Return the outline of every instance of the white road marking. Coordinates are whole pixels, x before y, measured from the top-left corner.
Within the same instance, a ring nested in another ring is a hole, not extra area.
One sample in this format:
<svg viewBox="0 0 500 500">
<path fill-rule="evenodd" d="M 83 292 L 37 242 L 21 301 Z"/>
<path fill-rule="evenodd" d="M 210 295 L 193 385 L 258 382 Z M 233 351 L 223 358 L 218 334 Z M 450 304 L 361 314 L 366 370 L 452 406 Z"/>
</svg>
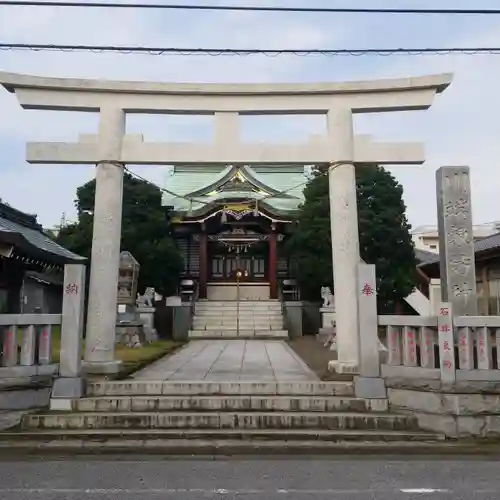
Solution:
<svg viewBox="0 0 500 500">
<path fill-rule="evenodd" d="M 307 495 L 323 495 L 327 494 L 336 495 L 353 495 L 383 493 L 391 493 L 398 492 L 412 494 L 451 494 L 453 490 L 447 489 L 419 488 L 391 489 L 392 490 L 377 489 L 358 489 L 352 490 L 330 489 L 278 489 L 274 490 L 254 489 L 232 489 L 220 488 L 214 489 L 192 488 L 149 488 L 145 489 L 111 488 L 0 488 L 0 499 L 2 494 L 14 493 L 46 495 L 51 494 L 80 495 L 84 494 L 89 495 L 123 495 L 127 494 L 144 495 L 169 495 L 190 494 L 233 495 L 267 495 L 271 494 L 294 495 L 300 494 Z"/>
<path fill-rule="evenodd" d="M 452 491 L 448 489 L 443 489 L 423 488 L 409 488 L 405 489 L 401 489 L 400 491 L 404 493 L 419 494 L 423 494 L 442 493 L 451 493 Z"/>
</svg>

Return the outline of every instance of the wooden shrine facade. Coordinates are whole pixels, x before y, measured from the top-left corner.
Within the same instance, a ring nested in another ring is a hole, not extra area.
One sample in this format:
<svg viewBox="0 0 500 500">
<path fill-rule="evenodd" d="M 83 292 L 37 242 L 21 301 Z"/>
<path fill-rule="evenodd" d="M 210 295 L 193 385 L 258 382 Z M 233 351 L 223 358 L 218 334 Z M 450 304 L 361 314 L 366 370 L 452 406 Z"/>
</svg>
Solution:
<svg viewBox="0 0 500 500">
<path fill-rule="evenodd" d="M 185 265 L 182 277 L 192 279 L 198 283 L 200 298 L 210 298 L 210 288 L 240 284 L 247 289 L 266 286 L 266 292 L 262 292 L 258 299 L 277 298 L 279 280 L 290 278 L 290 267 L 284 246 L 290 225 L 289 221 L 275 221 L 266 214 L 232 210 L 230 205 L 222 205 L 209 216 L 205 215 L 202 220 L 183 221 L 174 225 L 174 235 L 183 257 Z M 239 270 L 241 277 L 236 277 Z M 266 293 L 268 297 L 261 295 Z"/>
</svg>

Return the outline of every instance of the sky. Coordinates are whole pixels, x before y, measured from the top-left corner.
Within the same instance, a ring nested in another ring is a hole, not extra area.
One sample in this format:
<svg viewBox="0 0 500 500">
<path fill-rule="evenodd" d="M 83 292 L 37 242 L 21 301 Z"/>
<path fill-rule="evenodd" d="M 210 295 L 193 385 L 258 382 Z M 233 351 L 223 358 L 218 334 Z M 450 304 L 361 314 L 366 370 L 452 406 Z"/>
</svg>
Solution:
<svg viewBox="0 0 500 500">
<path fill-rule="evenodd" d="M 405 77 L 448 72 L 454 72 L 453 83 L 428 111 L 355 115 L 355 132 L 373 135 L 378 140 L 425 142 L 427 162 L 422 166 L 393 166 L 390 170 L 403 186 L 408 218 L 413 227 L 436 223 L 435 170 L 443 165 L 467 165 L 471 167 L 473 220 L 476 225 L 500 220 L 500 205 L 497 198 L 500 191 L 500 91 L 500 55 L 392 56 L 335 57 L 315 56 L 163 56 L 19 51 L 0 51 L 0 71 L 46 76 L 173 82 L 330 82 L 390 77 Z M 131 9 L 73 9 L 0 6 L 0 42 L 35 43 L 252 48 L 347 48 L 500 46 L 500 16 L 460 16 L 331 14 L 135 10 Z M 76 141 L 79 134 L 97 132 L 97 114 L 22 110 L 14 96 L 0 87 L 0 198 L 23 211 L 37 214 L 40 222 L 48 228 L 59 224 L 63 213 L 69 221 L 75 218 L 74 201 L 77 187 L 94 177 L 94 167 L 78 165 L 29 165 L 25 160 L 25 146 L 28 141 Z M 498 8 L 497 0 L 300 0 L 176 0 L 177 4 L 213 4 L 345 7 Z M 211 117 L 182 117 L 135 115 L 127 118 L 127 133 L 143 133 L 145 140 L 205 140 L 213 134 Z M 302 142 L 311 134 L 321 132 L 326 124 L 318 116 L 291 117 L 245 117 L 243 124 L 244 140 Z M 165 182 L 167 166 L 141 166 L 133 169 L 144 177 L 160 186 Z"/>
</svg>

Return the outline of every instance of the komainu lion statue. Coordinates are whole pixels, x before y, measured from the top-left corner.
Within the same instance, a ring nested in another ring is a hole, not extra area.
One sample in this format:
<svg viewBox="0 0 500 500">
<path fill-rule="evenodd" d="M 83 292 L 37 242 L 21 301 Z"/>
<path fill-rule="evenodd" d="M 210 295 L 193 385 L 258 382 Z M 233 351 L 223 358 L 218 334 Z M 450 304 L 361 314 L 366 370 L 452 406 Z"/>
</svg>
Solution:
<svg viewBox="0 0 500 500">
<path fill-rule="evenodd" d="M 144 294 L 142 296 L 138 293 L 137 292 L 136 305 L 138 308 L 143 307 L 150 307 L 148 308 L 154 307 L 153 301 L 155 297 L 155 288 L 151 287 L 147 287 L 145 290 Z"/>
<path fill-rule="evenodd" d="M 333 307 L 334 305 L 334 298 L 331 291 L 330 287 L 321 287 L 321 298 L 323 299 L 323 303 L 322 307 Z"/>
</svg>

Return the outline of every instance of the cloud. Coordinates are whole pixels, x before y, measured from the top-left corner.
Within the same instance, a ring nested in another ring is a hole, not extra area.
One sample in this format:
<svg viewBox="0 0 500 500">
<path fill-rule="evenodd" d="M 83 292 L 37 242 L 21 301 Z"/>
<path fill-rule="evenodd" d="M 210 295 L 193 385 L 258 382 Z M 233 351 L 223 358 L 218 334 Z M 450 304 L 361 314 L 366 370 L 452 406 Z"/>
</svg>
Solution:
<svg viewBox="0 0 500 500">
<path fill-rule="evenodd" d="M 433 223 L 435 219 L 434 170 L 442 164 L 470 164 L 472 172 L 475 221 L 482 222 L 500 218 L 500 210 L 488 201 L 500 188 L 500 176 L 496 175 L 499 96 L 495 87 L 500 75 L 499 56 L 430 57 L 272 57 L 260 56 L 238 57 L 164 56 L 39 52 L 0 52 L 0 70 L 51 76 L 163 81 L 252 82 L 333 81 L 391 76 L 418 75 L 453 70 L 456 80 L 428 112 L 356 117 L 356 129 L 381 139 L 426 141 L 429 162 L 423 167 L 395 167 L 393 171 L 404 187 L 409 217 L 414 225 Z M 334 48 L 343 47 L 500 45 L 500 24 L 497 18 L 467 18 L 328 15 L 168 11 L 35 8 L 13 9 L 0 10 L 0 31 L 3 41 L 19 42 L 202 47 Z M 25 142 L 40 140 L 76 140 L 78 134 L 95 132 L 98 118 L 92 114 L 27 111 L 20 108 L 14 95 L 0 91 L 0 196 L 21 209 L 38 214 L 45 225 L 58 224 L 62 211 L 72 217 L 76 187 L 94 176 L 93 168 L 86 166 L 30 166 L 25 163 Z M 128 119 L 127 129 L 153 140 L 204 138 L 210 135 L 210 118 L 133 116 Z M 299 140 L 325 125 L 316 119 L 283 117 L 246 121 L 243 132 L 252 139 Z M 141 167 L 138 172 L 157 183 L 164 182 L 165 167 Z M 431 0 L 413 0 L 404 6 L 435 6 Z M 476 2 L 475 7 L 496 7 L 496 1 Z M 286 5 L 307 6 L 306 0 L 288 0 Z M 387 1 L 385 7 L 400 6 L 401 2 Z M 262 5 L 279 4 L 283 2 L 259 0 Z M 373 6 L 369 0 L 359 0 L 359 6 Z M 330 6 L 331 0 L 321 0 L 316 5 Z M 464 0 L 455 2 L 454 7 L 468 6 Z"/>
<path fill-rule="evenodd" d="M 435 170 L 444 165 L 468 165 L 471 169 L 473 217 L 476 224 L 500 220 L 500 211 L 491 201 L 500 190 L 498 124 L 498 113 L 500 109 L 500 96 L 497 90 L 500 74 L 499 55 L 456 56 L 422 57 L 416 65 L 406 60 L 383 69 L 376 75 L 382 77 L 406 74 L 415 74 L 415 67 L 426 73 L 454 72 L 454 80 L 445 93 L 437 97 L 433 106 L 429 111 L 420 113 L 408 113 L 404 116 L 395 114 L 383 118 L 364 116 L 365 124 L 371 121 L 367 128 L 376 131 L 376 122 L 382 120 L 384 135 L 401 140 L 422 140 L 426 145 L 428 162 L 422 167 L 397 167 L 391 170 L 404 186 L 409 217 L 416 225 L 436 222 L 435 184 Z M 489 47 L 500 46 L 499 23 L 489 31 L 451 38 L 449 46 Z"/>
</svg>

